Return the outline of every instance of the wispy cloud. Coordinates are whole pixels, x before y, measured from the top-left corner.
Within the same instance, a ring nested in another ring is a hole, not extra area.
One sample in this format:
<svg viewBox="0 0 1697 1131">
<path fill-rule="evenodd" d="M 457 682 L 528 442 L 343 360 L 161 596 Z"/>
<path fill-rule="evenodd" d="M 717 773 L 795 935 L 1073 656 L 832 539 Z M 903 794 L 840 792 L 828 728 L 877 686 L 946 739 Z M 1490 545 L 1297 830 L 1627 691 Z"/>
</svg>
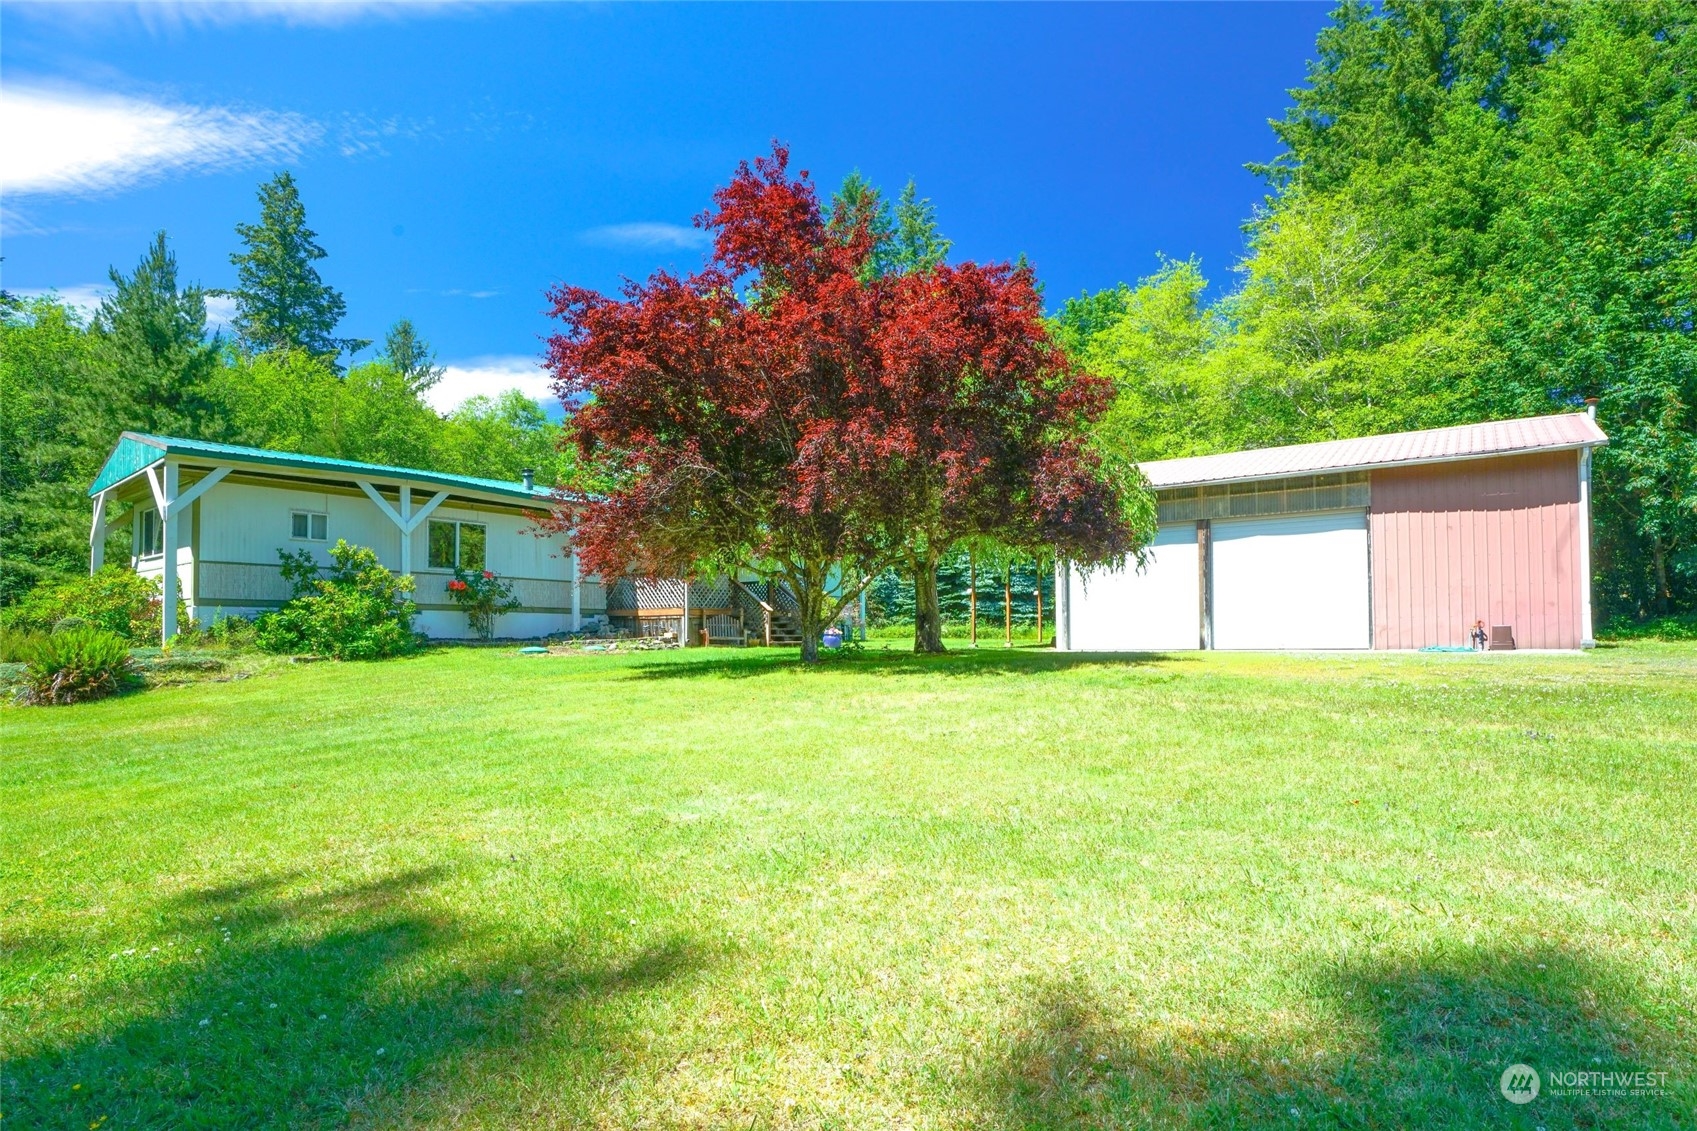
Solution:
<svg viewBox="0 0 1697 1131">
<path fill-rule="evenodd" d="M 406 294 L 426 294 L 444 297 L 470 298 L 480 300 L 496 297 L 503 293 L 500 289 L 480 289 L 454 288 L 442 289 L 411 287 L 406 289 Z"/>
<path fill-rule="evenodd" d="M 610 247 L 667 248 L 686 249 L 704 247 L 712 240 L 710 234 L 702 230 L 666 222 L 644 221 L 601 226 L 589 229 L 581 234 L 586 243 Z"/>
<path fill-rule="evenodd" d="M 20 195 L 104 192 L 182 172 L 231 169 L 263 161 L 292 160 L 321 136 L 322 128 L 299 115 L 170 104 L 70 88 L 13 81 L 0 88 L 0 192 Z"/>
<path fill-rule="evenodd" d="M 522 355 L 494 355 L 444 363 L 445 372 L 441 380 L 426 393 L 427 399 L 438 412 L 448 412 L 476 395 L 495 397 L 510 389 L 517 389 L 550 409 L 558 410 L 558 402 L 550 385 L 551 378 L 540 366 L 537 357 Z"/>
<path fill-rule="evenodd" d="M 9 6 L 29 15 L 68 24 L 109 23 L 115 13 L 126 14 L 152 33 L 170 33 L 202 27 L 222 27 L 259 20 L 293 26 L 338 26 L 368 19 L 401 19 L 490 6 L 473 0 L 133 0 L 127 3 L 70 3 L 18 0 Z"/>
<path fill-rule="evenodd" d="M 377 118 L 362 114 L 344 116 L 336 126 L 334 144 L 340 155 L 346 157 L 383 157 L 389 155 L 388 143 L 399 140 L 415 141 L 435 133 L 435 122 L 428 118 L 420 120 L 398 115 Z"/>
</svg>

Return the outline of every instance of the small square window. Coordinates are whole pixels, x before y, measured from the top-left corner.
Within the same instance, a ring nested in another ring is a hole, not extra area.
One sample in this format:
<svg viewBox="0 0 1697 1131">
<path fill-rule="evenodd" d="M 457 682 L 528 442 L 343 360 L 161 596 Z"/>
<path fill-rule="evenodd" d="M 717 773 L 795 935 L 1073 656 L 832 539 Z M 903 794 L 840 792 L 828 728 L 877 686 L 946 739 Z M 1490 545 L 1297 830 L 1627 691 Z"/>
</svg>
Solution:
<svg viewBox="0 0 1697 1131">
<path fill-rule="evenodd" d="M 293 511 L 291 515 L 291 537 L 298 540 L 327 541 L 327 514 L 317 512 Z"/>
</svg>

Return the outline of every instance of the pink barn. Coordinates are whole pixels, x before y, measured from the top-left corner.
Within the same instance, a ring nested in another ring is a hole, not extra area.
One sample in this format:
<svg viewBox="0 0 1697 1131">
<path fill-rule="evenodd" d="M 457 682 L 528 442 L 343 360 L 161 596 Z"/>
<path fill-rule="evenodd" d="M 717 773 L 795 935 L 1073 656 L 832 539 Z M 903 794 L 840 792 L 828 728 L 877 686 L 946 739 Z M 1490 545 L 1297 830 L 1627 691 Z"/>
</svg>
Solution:
<svg viewBox="0 0 1697 1131">
<path fill-rule="evenodd" d="M 1593 644 L 1590 590 L 1590 465 L 1592 449 L 1608 442 L 1590 413 L 1575 413 L 1145 463 L 1142 470 L 1157 493 L 1160 526 L 1144 566 L 1087 572 L 1063 562 L 1056 576 L 1057 646 L 1072 651 L 1209 649 L 1405 649 L 1468 647 L 1481 624 L 1493 648 L 1576 649 Z"/>
</svg>

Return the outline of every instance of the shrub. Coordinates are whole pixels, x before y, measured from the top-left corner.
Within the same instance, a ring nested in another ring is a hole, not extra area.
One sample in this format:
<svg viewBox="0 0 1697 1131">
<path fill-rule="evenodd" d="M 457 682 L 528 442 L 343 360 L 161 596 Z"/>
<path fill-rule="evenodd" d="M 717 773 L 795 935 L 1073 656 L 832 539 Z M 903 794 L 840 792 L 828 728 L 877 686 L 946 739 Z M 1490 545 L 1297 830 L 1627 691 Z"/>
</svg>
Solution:
<svg viewBox="0 0 1697 1131">
<path fill-rule="evenodd" d="M 521 602 L 514 596 L 511 584 L 488 570 L 466 572 L 456 568 L 454 578 L 446 585 L 450 598 L 467 613 L 469 625 L 484 640 L 492 638 L 495 618 L 500 613 L 509 612 L 521 607 Z"/>
<path fill-rule="evenodd" d="M 23 698 L 26 702 L 42 705 L 65 705 L 102 698 L 135 684 L 138 679 L 130 658 L 128 641 L 112 632 L 83 627 L 40 637 L 28 650 L 25 663 Z"/>
<path fill-rule="evenodd" d="M 66 620 L 82 621 L 85 626 L 103 630 L 134 642 L 157 640 L 160 632 L 161 588 L 158 579 L 142 577 L 126 567 L 111 565 L 91 575 L 38 587 L 5 612 L 5 624 L 21 631 L 47 634 Z M 186 605 L 179 601 L 179 624 L 188 624 Z"/>
<path fill-rule="evenodd" d="M 257 642 L 255 621 L 239 616 L 227 616 L 214 621 L 200 633 L 207 645 L 232 650 L 243 650 L 255 647 Z"/>
<path fill-rule="evenodd" d="M 324 577 L 307 552 L 295 554 L 279 551 L 284 577 L 289 580 L 295 595 L 278 611 L 261 616 L 256 625 L 257 644 L 266 651 L 285 653 L 311 652 L 341 660 L 377 659 L 404 653 L 417 646 L 411 623 L 417 609 L 409 596 L 415 586 L 412 578 L 394 576 L 369 548 L 351 546 L 343 539 L 329 550 L 333 563 Z"/>
<path fill-rule="evenodd" d="M 1598 634 L 1600 638 L 1608 640 L 1644 640 L 1669 642 L 1686 641 L 1697 641 L 1697 615 L 1673 615 L 1640 621 L 1620 616 L 1608 622 Z"/>
<path fill-rule="evenodd" d="M 10 626 L 0 627 L 0 663 L 22 663 L 27 661 L 32 650 L 41 639 L 41 634 L 19 630 Z"/>
</svg>

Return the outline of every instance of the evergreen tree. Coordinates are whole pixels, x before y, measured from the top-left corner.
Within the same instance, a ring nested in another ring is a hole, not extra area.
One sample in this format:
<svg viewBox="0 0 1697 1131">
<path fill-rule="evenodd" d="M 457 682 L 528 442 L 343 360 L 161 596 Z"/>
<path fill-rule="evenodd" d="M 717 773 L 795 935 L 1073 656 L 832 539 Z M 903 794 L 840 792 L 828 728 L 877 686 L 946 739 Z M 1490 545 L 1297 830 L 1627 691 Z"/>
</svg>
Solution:
<svg viewBox="0 0 1697 1131">
<path fill-rule="evenodd" d="M 873 242 L 873 250 L 862 271 L 863 283 L 893 271 L 894 231 L 889 204 L 871 182 L 856 169 L 847 175 L 832 198 L 829 223 L 832 232 L 840 238 L 846 238 L 853 233 L 862 214 L 866 213 L 866 228 Z"/>
<path fill-rule="evenodd" d="M 862 212 L 868 213 L 866 225 L 875 245 L 866 274 L 870 278 L 928 270 L 945 262 L 953 243 L 938 232 L 934 205 L 929 199 L 918 197 L 916 183 L 910 178 L 893 207 L 857 168 L 846 176 L 832 199 L 831 230 L 841 235 L 853 230 L 854 224 Z"/>
<path fill-rule="evenodd" d="M 436 363 L 436 357 L 428 342 L 418 335 L 410 319 L 402 318 L 391 327 L 385 337 L 383 356 L 414 392 L 421 393 L 435 385 L 444 374 L 444 369 Z"/>
<path fill-rule="evenodd" d="M 124 429 L 195 438 L 223 439 L 228 423 L 214 387 L 220 366 L 220 344 L 206 339 L 205 292 L 197 285 L 179 289 L 176 260 L 161 230 L 129 277 L 111 268 L 112 295 L 103 300 L 93 320 L 93 360 L 107 388 L 84 422 L 93 446 L 109 445 Z"/>
<path fill-rule="evenodd" d="M 246 249 L 231 255 L 231 262 L 237 267 L 239 284 L 233 293 L 238 309 L 234 324 L 244 346 L 252 353 L 294 349 L 333 359 L 363 349 L 370 341 L 335 337 L 336 328 L 345 313 L 345 301 L 340 293 L 323 282 L 314 264 L 328 254 L 316 243 L 316 233 L 307 227 L 305 211 L 294 178 L 283 171 L 259 187 L 260 219 L 257 224 L 238 224 L 236 230 Z"/>
<path fill-rule="evenodd" d="M 915 182 L 911 178 L 902 191 L 895 207 L 895 220 L 889 256 L 894 272 L 903 274 L 929 270 L 945 262 L 953 241 L 943 238 L 938 230 L 933 203 L 927 198 L 918 198 Z"/>
</svg>

